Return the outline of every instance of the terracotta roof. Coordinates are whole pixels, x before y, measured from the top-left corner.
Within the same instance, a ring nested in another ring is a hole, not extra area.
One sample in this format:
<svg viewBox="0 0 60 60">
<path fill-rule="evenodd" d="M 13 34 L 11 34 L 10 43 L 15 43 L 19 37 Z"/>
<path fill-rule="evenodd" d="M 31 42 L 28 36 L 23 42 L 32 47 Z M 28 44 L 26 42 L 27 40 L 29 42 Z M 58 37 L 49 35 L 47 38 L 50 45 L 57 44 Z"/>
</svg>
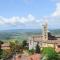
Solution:
<svg viewBox="0 0 60 60">
<path fill-rule="evenodd" d="M 34 37 L 33 35 L 31 39 L 34 41 L 41 41 L 42 40 L 42 36 L 40 35 L 35 35 Z"/>
<path fill-rule="evenodd" d="M 9 46 L 9 43 L 5 43 L 3 44 L 1 45 L 3 46 Z"/>
<path fill-rule="evenodd" d="M 1 45 L 1 48 L 4 49 L 10 49 L 10 44 L 9 43 L 5 43 Z"/>
</svg>

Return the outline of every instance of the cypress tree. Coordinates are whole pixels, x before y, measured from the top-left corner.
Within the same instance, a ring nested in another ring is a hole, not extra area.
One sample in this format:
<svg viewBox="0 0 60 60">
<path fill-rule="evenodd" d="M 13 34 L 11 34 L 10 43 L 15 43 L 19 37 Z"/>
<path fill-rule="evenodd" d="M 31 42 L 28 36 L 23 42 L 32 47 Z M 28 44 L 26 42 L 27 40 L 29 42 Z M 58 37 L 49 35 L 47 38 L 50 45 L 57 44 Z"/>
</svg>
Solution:
<svg viewBox="0 0 60 60">
<path fill-rule="evenodd" d="M 38 43 L 36 46 L 36 48 L 35 52 L 39 54 L 40 54 L 40 47 Z"/>
</svg>

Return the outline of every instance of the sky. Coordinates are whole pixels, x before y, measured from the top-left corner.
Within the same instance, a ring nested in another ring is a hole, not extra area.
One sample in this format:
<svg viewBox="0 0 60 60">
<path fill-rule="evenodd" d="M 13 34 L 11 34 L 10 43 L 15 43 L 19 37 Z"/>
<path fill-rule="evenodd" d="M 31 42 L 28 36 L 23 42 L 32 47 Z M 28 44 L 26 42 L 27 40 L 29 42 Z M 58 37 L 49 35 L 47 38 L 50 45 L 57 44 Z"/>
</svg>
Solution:
<svg viewBox="0 0 60 60">
<path fill-rule="evenodd" d="M 46 19 L 48 21 L 48 25 L 49 29 L 60 29 L 60 0 L 0 0 L 0 30 L 15 29 L 41 29 L 42 27 L 42 22 L 43 24 Z"/>
</svg>

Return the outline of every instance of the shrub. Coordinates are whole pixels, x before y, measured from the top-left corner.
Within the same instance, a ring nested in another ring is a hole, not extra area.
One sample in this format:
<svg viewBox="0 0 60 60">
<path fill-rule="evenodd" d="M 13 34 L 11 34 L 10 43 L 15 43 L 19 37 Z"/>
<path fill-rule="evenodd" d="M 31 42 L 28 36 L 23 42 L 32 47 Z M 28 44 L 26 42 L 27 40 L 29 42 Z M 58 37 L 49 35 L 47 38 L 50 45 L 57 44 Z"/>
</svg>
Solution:
<svg viewBox="0 0 60 60">
<path fill-rule="evenodd" d="M 34 54 L 35 50 L 34 49 L 30 49 L 32 50 L 29 50 L 29 54 Z"/>
<path fill-rule="evenodd" d="M 42 53 L 44 56 L 47 55 L 47 60 L 60 60 L 58 58 L 58 54 L 56 52 L 53 48 L 47 47 L 48 48 L 43 48 Z"/>
</svg>

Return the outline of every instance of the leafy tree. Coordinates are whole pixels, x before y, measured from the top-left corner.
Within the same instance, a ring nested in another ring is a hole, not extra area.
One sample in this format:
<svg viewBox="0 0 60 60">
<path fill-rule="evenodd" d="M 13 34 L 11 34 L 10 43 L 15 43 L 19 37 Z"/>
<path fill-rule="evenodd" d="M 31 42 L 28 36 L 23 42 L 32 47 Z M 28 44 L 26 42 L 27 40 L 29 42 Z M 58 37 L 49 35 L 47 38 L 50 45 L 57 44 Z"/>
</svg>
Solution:
<svg viewBox="0 0 60 60">
<path fill-rule="evenodd" d="M 42 53 L 45 57 L 46 56 L 48 57 L 45 59 L 50 60 L 60 60 L 58 58 L 58 54 L 56 52 L 53 48 L 47 47 L 48 48 L 43 48 Z"/>
<path fill-rule="evenodd" d="M 3 41 L 0 41 L 0 44 L 3 44 Z"/>
<path fill-rule="evenodd" d="M 10 47 L 12 53 L 15 49 L 15 42 L 10 41 Z"/>
<path fill-rule="evenodd" d="M 48 39 L 51 40 L 56 40 L 58 39 L 49 32 L 48 33 Z"/>
<path fill-rule="evenodd" d="M 3 50 L 1 48 L 1 44 L 3 44 L 2 40 L 1 42 L 0 40 L 0 60 L 2 58 Z"/>
<path fill-rule="evenodd" d="M 25 50 L 27 47 L 27 41 L 25 39 L 22 43 L 22 46 Z"/>
<path fill-rule="evenodd" d="M 2 57 L 3 51 L 4 50 L 0 49 L 0 60 Z"/>
<path fill-rule="evenodd" d="M 38 43 L 36 46 L 36 50 L 35 51 L 36 53 L 40 53 L 40 47 Z"/>
<path fill-rule="evenodd" d="M 12 41 L 14 42 L 10 41 L 10 46 L 12 54 L 13 53 L 18 53 L 22 52 L 22 47 L 19 43 L 18 41 Z"/>
</svg>

